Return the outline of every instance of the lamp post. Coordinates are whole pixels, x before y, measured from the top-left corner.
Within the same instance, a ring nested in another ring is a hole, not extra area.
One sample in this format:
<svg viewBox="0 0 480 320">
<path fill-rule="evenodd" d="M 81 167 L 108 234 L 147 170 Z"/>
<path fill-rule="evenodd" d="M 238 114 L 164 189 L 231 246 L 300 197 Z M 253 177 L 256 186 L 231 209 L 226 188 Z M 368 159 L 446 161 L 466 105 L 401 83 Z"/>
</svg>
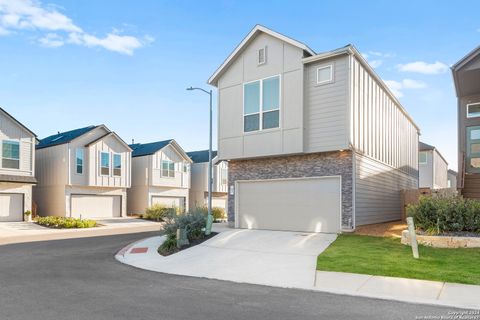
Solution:
<svg viewBox="0 0 480 320">
<path fill-rule="evenodd" d="M 205 235 L 209 235 L 211 232 L 213 220 L 212 211 L 212 90 L 208 91 L 201 88 L 191 87 L 187 88 L 188 91 L 199 90 L 209 95 L 210 102 L 209 109 L 209 153 L 208 176 L 208 211 L 207 222 L 205 231 Z"/>
</svg>

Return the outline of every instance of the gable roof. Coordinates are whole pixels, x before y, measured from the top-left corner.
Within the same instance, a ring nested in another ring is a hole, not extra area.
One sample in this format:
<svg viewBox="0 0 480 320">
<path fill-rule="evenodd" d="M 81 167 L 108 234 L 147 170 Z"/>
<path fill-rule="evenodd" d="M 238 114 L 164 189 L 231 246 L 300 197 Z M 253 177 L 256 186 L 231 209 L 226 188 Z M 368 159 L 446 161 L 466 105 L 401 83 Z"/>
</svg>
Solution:
<svg viewBox="0 0 480 320">
<path fill-rule="evenodd" d="M 139 143 L 131 144 L 129 145 L 132 150 L 132 157 L 138 157 L 143 156 L 152 155 L 169 145 L 172 145 L 180 155 L 190 162 L 192 162 L 190 158 L 187 154 L 174 139 L 166 140 L 148 143 L 143 143 L 145 144 Z"/>
<path fill-rule="evenodd" d="M 9 118 L 14 122 L 31 134 L 35 137 L 37 137 L 37 135 L 24 125 L 14 117 L 5 110 L 4 109 L 0 107 L 0 110 Z"/>
<path fill-rule="evenodd" d="M 215 86 L 220 76 L 228 66 L 230 66 L 234 59 L 242 52 L 243 48 L 247 46 L 258 34 L 262 32 L 288 43 L 305 51 L 310 55 L 315 55 L 315 52 L 305 44 L 294 39 L 272 30 L 264 26 L 257 24 L 247 35 L 234 50 L 225 60 L 209 79 L 208 83 Z"/>
<path fill-rule="evenodd" d="M 419 151 L 424 151 L 435 150 L 435 147 L 431 145 L 424 143 L 420 141 L 419 142 Z"/>
<path fill-rule="evenodd" d="M 480 55 L 480 46 L 478 46 L 467 54 L 451 67 L 452 71 L 457 71 L 467 64 L 467 63 L 471 61 L 475 58 Z"/>
<path fill-rule="evenodd" d="M 187 152 L 187 155 L 191 158 L 194 163 L 201 163 L 208 162 L 209 160 L 209 150 L 203 150 L 199 151 L 195 151 Z M 212 161 L 217 155 L 217 151 L 213 151 L 212 149 Z"/>
<path fill-rule="evenodd" d="M 113 136 L 119 141 L 127 148 L 131 151 L 132 151 L 132 148 L 122 139 L 115 132 L 111 131 L 110 131 L 105 134 L 94 140 L 86 144 L 85 147 L 88 147 L 109 136 Z"/>
<path fill-rule="evenodd" d="M 475 69 L 478 69 L 474 72 L 465 67 L 480 57 L 480 45 L 467 54 L 451 67 L 454 84 L 455 88 L 456 96 L 459 97 L 472 94 L 478 92 L 478 85 L 480 78 L 480 73 L 477 66 Z"/>
<path fill-rule="evenodd" d="M 64 132 L 60 132 L 56 134 L 47 137 L 40 140 L 35 149 L 40 149 L 50 147 L 67 143 L 77 138 L 98 127 L 98 126 L 91 125 L 86 127 L 76 129 Z"/>
</svg>

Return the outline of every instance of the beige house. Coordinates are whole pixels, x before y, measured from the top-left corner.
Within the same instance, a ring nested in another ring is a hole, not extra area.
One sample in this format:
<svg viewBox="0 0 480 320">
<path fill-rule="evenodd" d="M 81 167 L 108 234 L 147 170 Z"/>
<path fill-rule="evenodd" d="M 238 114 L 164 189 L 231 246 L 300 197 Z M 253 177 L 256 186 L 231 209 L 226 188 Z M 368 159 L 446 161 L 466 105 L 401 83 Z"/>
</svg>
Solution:
<svg viewBox="0 0 480 320">
<path fill-rule="evenodd" d="M 433 146 L 427 144 L 419 141 L 419 188 L 423 188 L 438 189 L 448 188 L 448 163 L 438 150 L 438 149 Z"/>
<path fill-rule="evenodd" d="M 35 169 L 35 153 L 36 135 L 3 109 L 0 107 L 0 139 L 1 147 L 0 152 L 1 156 L 0 171 L 0 222 L 23 221 L 24 217 L 24 212 L 32 210 L 32 186 L 37 182 L 34 175 Z"/>
<path fill-rule="evenodd" d="M 228 219 L 231 224 L 239 228 L 285 230 L 336 233 L 362 225 L 401 219 L 400 189 L 418 188 L 418 145 L 419 129 L 401 104 L 358 51 L 351 45 L 318 54 L 305 44 L 257 24 L 246 36 L 209 79 L 208 83 L 218 88 L 218 157 L 220 161 L 228 160 Z"/>
<path fill-rule="evenodd" d="M 111 131 L 104 125 L 97 125 L 59 133 L 42 139 L 36 147 L 37 173 L 38 184 L 34 189 L 34 200 L 38 206 L 39 214 L 45 216 L 49 215 L 82 218 L 106 218 L 126 216 L 127 204 L 127 190 L 131 184 L 131 149 L 117 134 Z"/>
<path fill-rule="evenodd" d="M 141 214 L 145 212 L 145 209 L 155 204 L 161 204 L 169 207 L 173 207 L 177 208 L 181 211 L 185 211 L 188 207 L 189 199 L 191 160 L 185 152 L 174 139 L 162 141 L 142 144 L 138 143 L 129 145 L 133 149 L 132 156 L 132 186 L 128 193 L 129 200 L 128 207 L 129 214 Z"/>
<path fill-rule="evenodd" d="M 191 172 L 190 206 L 190 210 L 193 210 L 198 207 L 206 207 L 208 204 L 208 161 L 209 159 L 208 150 L 204 150 L 202 151 L 196 151 L 188 152 L 187 154 L 193 161 Z M 228 161 L 217 161 L 217 151 L 212 151 L 213 162 L 212 177 L 212 207 L 218 207 L 223 208 L 227 213 L 228 171 Z"/>
</svg>

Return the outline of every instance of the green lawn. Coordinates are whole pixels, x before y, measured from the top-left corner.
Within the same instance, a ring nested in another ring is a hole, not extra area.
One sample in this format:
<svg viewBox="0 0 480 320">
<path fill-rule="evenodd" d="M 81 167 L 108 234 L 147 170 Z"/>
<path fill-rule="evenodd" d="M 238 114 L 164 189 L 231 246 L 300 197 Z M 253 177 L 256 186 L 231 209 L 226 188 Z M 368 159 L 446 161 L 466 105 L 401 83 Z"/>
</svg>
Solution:
<svg viewBox="0 0 480 320">
<path fill-rule="evenodd" d="M 355 235 L 339 235 L 336 241 L 326 250 L 318 256 L 317 265 L 317 270 L 367 274 L 450 282 L 480 285 L 480 248 L 468 249 L 448 249 L 419 246 L 420 259 L 416 260 L 412 256 L 411 247 L 400 244 L 400 239 Z"/>
</svg>

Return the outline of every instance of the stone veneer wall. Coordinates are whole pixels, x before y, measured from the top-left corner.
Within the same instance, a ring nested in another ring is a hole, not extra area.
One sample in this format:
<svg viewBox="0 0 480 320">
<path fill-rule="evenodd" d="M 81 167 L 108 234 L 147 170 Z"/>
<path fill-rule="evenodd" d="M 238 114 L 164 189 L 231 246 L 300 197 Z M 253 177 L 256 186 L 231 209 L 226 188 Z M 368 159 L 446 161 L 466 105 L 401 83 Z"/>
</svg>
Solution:
<svg viewBox="0 0 480 320">
<path fill-rule="evenodd" d="M 228 178 L 229 188 L 235 185 L 235 181 L 240 180 L 250 180 L 269 179 L 290 178 L 313 177 L 340 175 L 342 176 L 342 225 L 346 227 L 351 223 L 353 210 L 352 199 L 352 155 L 351 151 L 338 151 L 334 152 L 330 152 L 278 157 L 243 160 L 231 160 L 229 163 Z M 228 194 L 228 222 L 233 225 L 235 218 L 235 195 Z"/>
</svg>

